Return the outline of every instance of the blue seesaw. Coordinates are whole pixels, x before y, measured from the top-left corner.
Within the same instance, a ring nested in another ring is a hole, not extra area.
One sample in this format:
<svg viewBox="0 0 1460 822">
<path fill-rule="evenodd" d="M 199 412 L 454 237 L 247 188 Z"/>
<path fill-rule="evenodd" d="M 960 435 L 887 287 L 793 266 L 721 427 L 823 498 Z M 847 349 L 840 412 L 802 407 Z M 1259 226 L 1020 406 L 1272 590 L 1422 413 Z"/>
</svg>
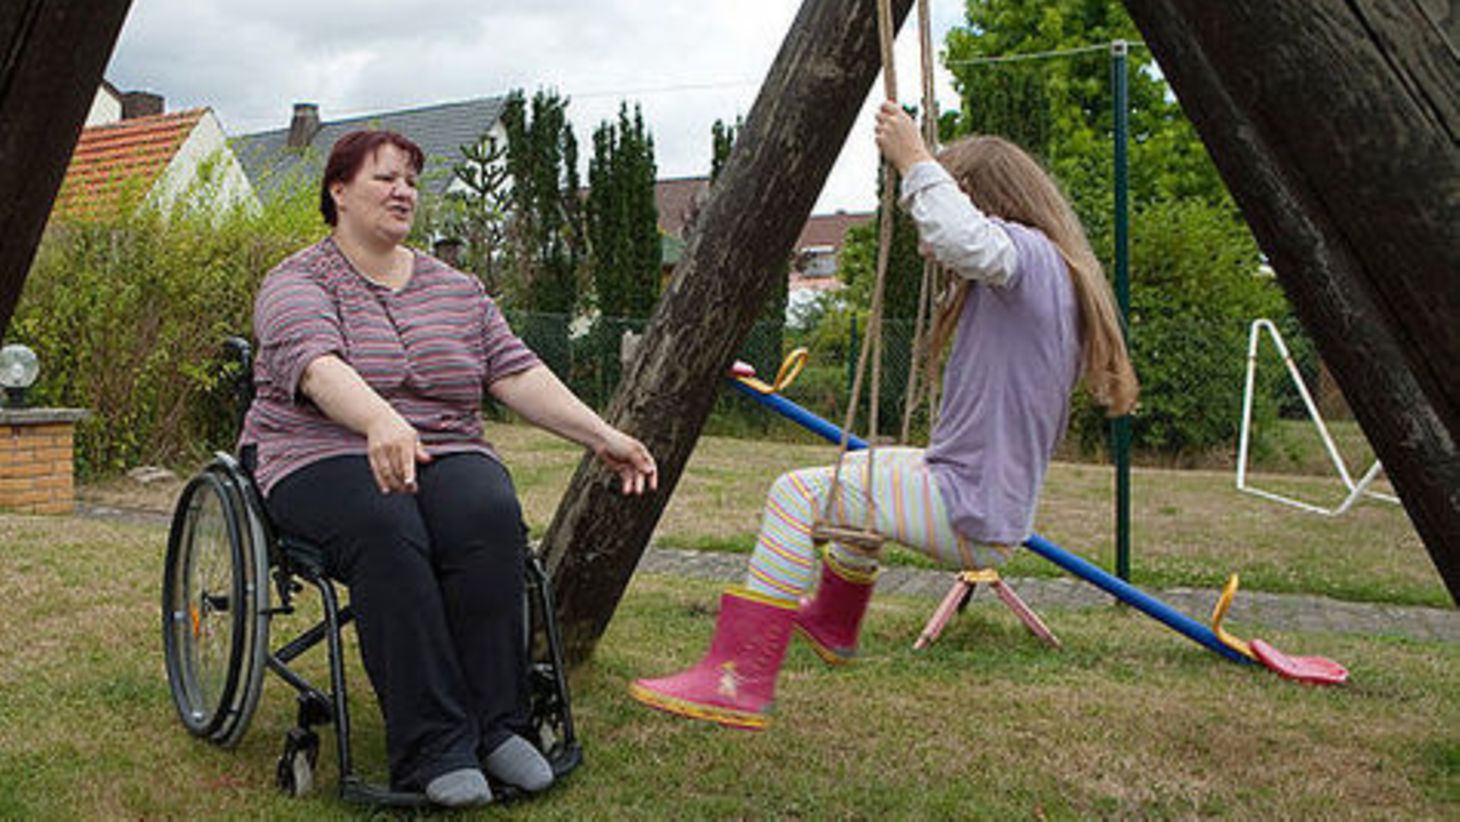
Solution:
<svg viewBox="0 0 1460 822">
<path fill-rule="evenodd" d="M 1248 664 L 1260 663 L 1287 678 L 1318 684 L 1339 684 L 1346 680 L 1347 672 L 1341 665 L 1321 657 L 1291 657 L 1259 640 L 1248 643 L 1223 630 L 1220 624 L 1236 591 L 1237 577 L 1232 575 L 1213 615 L 1214 627 L 1209 627 L 1097 566 L 1034 533 L 1022 544 L 1034 553 L 1095 586 L 1195 642 L 1233 662 Z M 839 427 L 779 394 L 800 372 L 806 360 L 806 349 L 798 349 L 785 359 L 773 385 L 755 378 L 753 368 L 738 362 L 730 369 L 729 382 L 737 391 L 831 442 L 840 444 L 843 432 Z M 847 438 L 847 450 L 867 449 L 867 442 L 851 433 Z"/>
</svg>

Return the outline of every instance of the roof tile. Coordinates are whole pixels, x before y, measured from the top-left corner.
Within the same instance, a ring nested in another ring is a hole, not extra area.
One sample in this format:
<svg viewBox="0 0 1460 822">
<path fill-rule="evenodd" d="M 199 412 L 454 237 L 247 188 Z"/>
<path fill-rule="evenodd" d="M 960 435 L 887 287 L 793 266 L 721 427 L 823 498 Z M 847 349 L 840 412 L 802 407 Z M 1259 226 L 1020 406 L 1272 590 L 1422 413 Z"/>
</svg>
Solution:
<svg viewBox="0 0 1460 822">
<path fill-rule="evenodd" d="M 140 117 L 83 129 L 74 151 L 53 210 L 54 215 L 97 218 L 110 215 L 123 192 L 135 186 L 142 194 L 149 190 L 207 111 L 204 107 L 184 111 Z"/>
<path fill-rule="evenodd" d="M 450 184 L 450 166 L 460 160 L 459 147 L 474 144 L 497 123 L 506 104 L 506 97 L 488 97 L 323 122 L 307 149 L 291 149 L 286 146 L 289 131 L 288 127 L 238 136 L 233 142 L 234 151 L 255 189 L 265 196 L 276 191 L 281 184 L 300 175 L 316 185 L 323 172 L 324 162 L 335 142 L 347 132 L 363 129 L 384 129 L 399 132 L 418 144 L 428 159 L 421 183 L 423 188 L 440 193 Z"/>
</svg>

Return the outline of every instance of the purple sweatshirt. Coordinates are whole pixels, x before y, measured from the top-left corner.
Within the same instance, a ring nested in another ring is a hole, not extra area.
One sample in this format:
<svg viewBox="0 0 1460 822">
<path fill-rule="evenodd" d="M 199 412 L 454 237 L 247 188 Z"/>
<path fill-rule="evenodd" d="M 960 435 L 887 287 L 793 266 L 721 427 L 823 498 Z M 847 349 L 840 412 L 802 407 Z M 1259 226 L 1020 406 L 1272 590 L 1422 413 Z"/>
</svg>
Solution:
<svg viewBox="0 0 1460 822">
<path fill-rule="evenodd" d="M 919 163 L 904 178 L 903 201 L 938 260 L 972 282 L 944 372 L 943 394 L 938 421 L 924 456 L 959 534 L 969 539 L 998 544 L 1017 544 L 1029 536 L 1046 469 L 1068 422 L 1071 394 L 1079 374 L 1080 345 L 1078 311 L 1070 275 L 1056 247 L 1043 233 L 1029 227 L 983 216 L 937 163 Z"/>
</svg>

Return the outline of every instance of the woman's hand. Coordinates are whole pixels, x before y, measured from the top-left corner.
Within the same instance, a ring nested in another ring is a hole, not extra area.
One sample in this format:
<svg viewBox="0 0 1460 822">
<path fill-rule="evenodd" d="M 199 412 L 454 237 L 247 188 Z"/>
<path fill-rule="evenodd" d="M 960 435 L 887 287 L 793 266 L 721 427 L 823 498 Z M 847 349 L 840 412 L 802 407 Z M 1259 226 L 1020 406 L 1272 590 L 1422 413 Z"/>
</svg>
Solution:
<svg viewBox="0 0 1460 822">
<path fill-rule="evenodd" d="M 415 429 L 360 377 L 352 367 L 332 353 L 316 357 L 305 369 L 299 381 L 299 392 L 310 399 L 332 420 L 366 437 L 368 458 L 374 478 L 382 493 L 400 492 L 414 493 L 416 489 L 416 464 L 431 461 Z"/>
<path fill-rule="evenodd" d="M 657 468 L 650 452 L 640 441 L 613 428 L 609 428 L 601 443 L 594 448 L 595 456 L 608 468 L 618 474 L 624 494 L 640 495 L 647 491 L 657 490 Z"/>
<path fill-rule="evenodd" d="M 376 482 L 382 493 L 413 493 L 417 490 L 416 464 L 430 461 L 431 457 L 420 442 L 418 432 L 396 412 L 387 406 L 382 413 L 377 414 L 366 429 L 368 459 Z"/>
<path fill-rule="evenodd" d="M 934 160 L 916 125 L 903 109 L 895 101 L 884 101 L 876 115 L 875 139 L 880 151 L 900 174 L 905 174 L 910 167 L 918 162 Z"/>
</svg>

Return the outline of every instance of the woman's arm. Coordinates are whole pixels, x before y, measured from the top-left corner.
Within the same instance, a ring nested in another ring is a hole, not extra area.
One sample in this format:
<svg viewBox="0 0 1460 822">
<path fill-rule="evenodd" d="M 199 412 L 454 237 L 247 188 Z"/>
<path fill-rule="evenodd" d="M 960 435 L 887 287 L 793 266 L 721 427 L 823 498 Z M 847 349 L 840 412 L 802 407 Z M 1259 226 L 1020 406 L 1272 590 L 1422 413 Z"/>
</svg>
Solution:
<svg viewBox="0 0 1460 822">
<path fill-rule="evenodd" d="M 416 489 L 415 463 L 429 462 L 431 458 L 423 446 L 415 429 L 360 377 L 352 367 L 333 354 L 316 357 L 304 370 L 299 383 L 299 392 L 310 399 L 330 419 L 366 437 L 368 458 L 375 479 L 382 493 L 397 492 L 413 493 Z"/>
<path fill-rule="evenodd" d="M 528 421 L 561 437 L 588 447 L 600 461 L 621 478 L 623 493 L 639 494 L 657 488 L 657 469 L 651 454 L 642 443 L 609 425 L 562 384 L 548 367 L 538 365 L 493 381 L 487 389 L 495 399 Z"/>
</svg>

